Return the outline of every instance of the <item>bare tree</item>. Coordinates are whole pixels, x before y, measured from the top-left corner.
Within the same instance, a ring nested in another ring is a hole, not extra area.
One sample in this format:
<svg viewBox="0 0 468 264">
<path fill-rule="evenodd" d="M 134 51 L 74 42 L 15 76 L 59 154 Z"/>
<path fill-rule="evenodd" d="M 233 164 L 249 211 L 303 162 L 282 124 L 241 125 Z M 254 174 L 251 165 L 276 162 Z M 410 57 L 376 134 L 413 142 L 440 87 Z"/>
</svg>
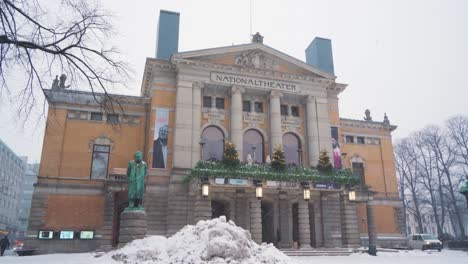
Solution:
<svg viewBox="0 0 468 264">
<path fill-rule="evenodd" d="M 420 233 L 424 232 L 423 231 L 422 215 L 420 209 L 420 193 L 417 175 L 418 166 L 415 160 L 416 158 L 413 151 L 413 143 L 411 139 L 405 138 L 395 146 L 395 156 L 396 166 L 400 177 L 404 177 L 403 181 L 404 185 L 402 192 L 409 191 L 410 199 L 403 199 L 404 205 L 404 210 L 412 213 L 415 217 L 418 223 L 418 228 Z"/>
<path fill-rule="evenodd" d="M 453 209 L 453 212 L 457 218 L 457 221 L 461 237 L 465 236 L 465 232 L 462 219 L 461 212 L 457 204 L 456 191 L 456 185 L 457 183 L 453 173 L 455 166 L 455 156 L 453 152 L 454 147 L 448 139 L 448 137 L 440 128 L 435 126 L 431 126 L 426 129 L 425 137 L 425 141 L 428 143 L 435 155 L 436 160 L 437 168 L 443 176 L 446 181 L 446 185 Z"/>
<path fill-rule="evenodd" d="M 28 116 L 37 102 L 36 97 L 40 88 L 44 89 L 51 80 L 51 71 L 57 71 L 67 74 L 75 84 L 84 84 L 93 92 L 94 100 L 102 106 L 105 111 L 114 112 L 114 108 L 120 104 L 107 92 L 116 85 L 125 84 L 131 71 L 126 63 L 118 59 L 119 53 L 115 47 L 108 47 L 105 42 L 113 33 L 110 16 L 97 5 L 93 5 L 85 0 L 68 0 L 40 2 L 36 0 L 0 0 L 0 92 L 2 96 L 9 94 L 20 100 L 20 113 Z M 26 81 L 18 95 L 11 95 L 10 90 L 12 71 L 23 71 Z M 103 93 L 105 96 L 95 96 L 97 92 Z"/>
</svg>

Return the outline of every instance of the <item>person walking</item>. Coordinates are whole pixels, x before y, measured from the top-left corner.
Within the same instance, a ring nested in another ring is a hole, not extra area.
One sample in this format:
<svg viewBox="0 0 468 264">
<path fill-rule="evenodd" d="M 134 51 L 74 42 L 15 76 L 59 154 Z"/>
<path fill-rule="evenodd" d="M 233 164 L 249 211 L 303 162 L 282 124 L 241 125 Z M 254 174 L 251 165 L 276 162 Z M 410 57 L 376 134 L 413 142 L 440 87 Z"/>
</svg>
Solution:
<svg viewBox="0 0 468 264">
<path fill-rule="evenodd" d="M 10 243 L 8 239 L 8 235 L 7 235 L 1 239 L 0 242 L 0 251 L 1 255 L 0 256 L 3 256 L 5 251 L 10 245 Z"/>
</svg>

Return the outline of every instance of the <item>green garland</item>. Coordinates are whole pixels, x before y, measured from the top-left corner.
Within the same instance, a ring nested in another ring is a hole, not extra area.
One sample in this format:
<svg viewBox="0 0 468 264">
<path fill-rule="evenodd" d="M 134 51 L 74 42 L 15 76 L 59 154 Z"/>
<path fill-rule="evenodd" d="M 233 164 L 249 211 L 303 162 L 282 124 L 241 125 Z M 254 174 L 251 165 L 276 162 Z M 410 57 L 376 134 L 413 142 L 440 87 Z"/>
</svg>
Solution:
<svg viewBox="0 0 468 264">
<path fill-rule="evenodd" d="M 186 177 L 184 178 L 184 182 L 188 183 L 196 178 L 211 177 L 245 179 L 266 180 L 280 181 L 301 182 L 326 183 L 333 183 L 351 186 L 355 186 L 359 184 L 360 180 L 352 174 L 351 170 L 347 169 L 343 170 L 333 170 L 328 173 L 320 173 L 315 169 L 307 168 L 299 166 L 291 166 L 282 171 L 275 170 L 271 165 L 265 164 L 254 164 L 250 165 L 246 164 L 241 164 L 235 167 L 229 167 L 224 165 L 220 162 L 203 161 L 199 161 Z"/>
</svg>

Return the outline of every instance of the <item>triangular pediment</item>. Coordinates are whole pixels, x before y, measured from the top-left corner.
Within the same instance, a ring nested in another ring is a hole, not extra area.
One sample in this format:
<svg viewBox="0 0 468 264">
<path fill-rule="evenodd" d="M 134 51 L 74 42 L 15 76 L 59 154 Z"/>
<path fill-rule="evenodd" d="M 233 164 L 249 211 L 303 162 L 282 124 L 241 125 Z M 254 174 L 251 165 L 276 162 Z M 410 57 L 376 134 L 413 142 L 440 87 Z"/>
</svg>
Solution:
<svg viewBox="0 0 468 264">
<path fill-rule="evenodd" d="M 247 44 L 224 47 L 209 49 L 181 52 L 173 55 L 173 59 L 183 59 L 210 62 L 216 64 L 220 64 L 264 70 L 271 70 L 271 71 L 309 76 L 318 78 L 335 79 L 335 76 L 331 75 L 288 55 L 266 45 L 258 43 L 250 43 L 252 44 Z"/>
</svg>

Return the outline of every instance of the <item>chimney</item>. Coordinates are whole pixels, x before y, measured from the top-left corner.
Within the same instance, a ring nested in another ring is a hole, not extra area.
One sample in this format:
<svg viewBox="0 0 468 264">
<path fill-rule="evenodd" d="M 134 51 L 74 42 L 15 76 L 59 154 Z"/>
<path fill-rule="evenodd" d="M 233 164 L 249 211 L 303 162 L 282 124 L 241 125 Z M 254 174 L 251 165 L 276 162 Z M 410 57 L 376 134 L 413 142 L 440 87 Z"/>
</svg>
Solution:
<svg viewBox="0 0 468 264">
<path fill-rule="evenodd" d="M 157 33 L 156 48 L 156 59 L 169 60 L 172 55 L 178 52 L 179 30 L 179 22 L 180 14 L 176 12 L 168 11 L 164 10 L 160 10 Z"/>
<path fill-rule="evenodd" d="M 334 75 L 334 68 L 331 41 L 330 39 L 321 38 L 317 36 L 305 50 L 306 56 L 306 63 L 324 72 Z"/>
</svg>

